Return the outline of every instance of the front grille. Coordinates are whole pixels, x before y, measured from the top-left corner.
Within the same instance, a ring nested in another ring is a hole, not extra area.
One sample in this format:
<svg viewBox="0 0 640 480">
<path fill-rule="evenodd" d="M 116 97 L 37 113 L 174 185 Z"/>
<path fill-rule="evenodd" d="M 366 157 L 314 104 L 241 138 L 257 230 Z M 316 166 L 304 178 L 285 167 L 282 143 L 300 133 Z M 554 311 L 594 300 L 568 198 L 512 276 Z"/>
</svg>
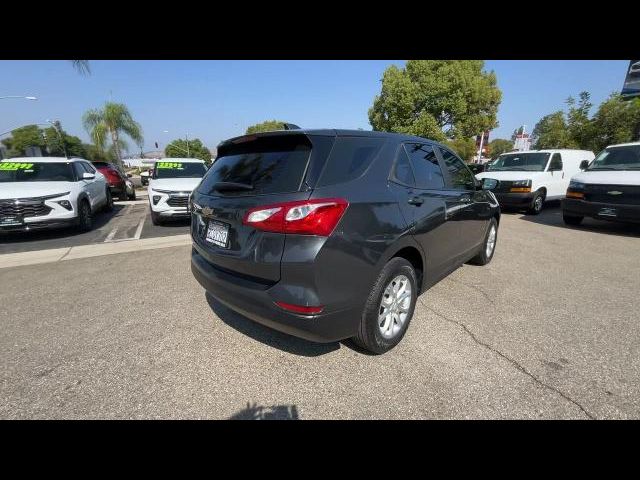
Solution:
<svg viewBox="0 0 640 480">
<path fill-rule="evenodd" d="M 492 191 L 495 193 L 509 193 L 513 182 L 511 181 L 501 180 L 496 181 L 498 182 L 496 186 Z"/>
<path fill-rule="evenodd" d="M 26 198 L 24 199 L 6 199 L 0 200 L 0 217 L 10 217 L 19 216 L 24 218 L 31 217 L 42 216 L 46 215 L 51 211 L 50 207 L 44 204 L 44 200 L 36 198 Z"/>
<path fill-rule="evenodd" d="M 587 184 L 585 187 L 585 201 L 601 203 L 627 205 L 640 205 L 640 186 L 626 185 L 599 185 Z"/>
<path fill-rule="evenodd" d="M 168 200 L 167 199 L 167 204 L 173 207 L 185 207 L 185 209 L 188 205 L 188 196 L 170 196 Z"/>
</svg>

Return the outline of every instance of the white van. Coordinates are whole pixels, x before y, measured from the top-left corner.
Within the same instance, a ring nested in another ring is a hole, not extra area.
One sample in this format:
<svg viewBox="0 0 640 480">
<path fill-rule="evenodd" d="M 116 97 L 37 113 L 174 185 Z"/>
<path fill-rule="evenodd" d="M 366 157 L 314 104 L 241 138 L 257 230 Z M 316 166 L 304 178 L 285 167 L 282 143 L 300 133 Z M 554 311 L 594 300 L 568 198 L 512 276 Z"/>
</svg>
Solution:
<svg viewBox="0 0 640 480">
<path fill-rule="evenodd" d="M 626 222 L 640 222 L 640 142 L 607 146 L 588 166 L 585 171 L 574 176 L 571 180 L 566 196 L 562 203 L 563 220 L 570 225 L 579 225 L 585 216 L 603 220 Z"/>
<path fill-rule="evenodd" d="M 484 188 L 493 191 L 501 206 L 525 209 L 531 214 L 539 214 L 545 201 L 564 199 L 571 177 L 582 170 L 595 156 L 593 152 L 584 150 L 550 149 L 548 150 L 536 150 L 505 153 L 489 164 L 484 172 L 475 176 L 484 182 Z"/>
</svg>

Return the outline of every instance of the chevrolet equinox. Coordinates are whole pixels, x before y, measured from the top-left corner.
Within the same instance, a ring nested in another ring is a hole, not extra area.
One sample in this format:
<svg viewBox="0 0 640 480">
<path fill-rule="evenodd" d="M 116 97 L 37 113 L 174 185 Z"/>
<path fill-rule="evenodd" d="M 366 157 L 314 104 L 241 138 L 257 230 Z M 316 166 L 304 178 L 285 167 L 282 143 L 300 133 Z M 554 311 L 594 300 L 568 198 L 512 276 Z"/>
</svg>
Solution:
<svg viewBox="0 0 640 480">
<path fill-rule="evenodd" d="M 228 307 L 250 319 L 283 332 L 318 342 L 330 342 L 350 338 L 364 349 L 381 355 L 399 343 L 410 323 L 418 296 L 465 262 L 483 266 L 491 261 L 495 248 L 501 211 L 494 195 L 477 180 L 462 160 L 447 147 L 425 138 L 383 132 L 297 129 L 240 136 L 220 143 L 217 159 L 189 198 L 192 243 L 191 272 L 210 295 Z"/>
</svg>

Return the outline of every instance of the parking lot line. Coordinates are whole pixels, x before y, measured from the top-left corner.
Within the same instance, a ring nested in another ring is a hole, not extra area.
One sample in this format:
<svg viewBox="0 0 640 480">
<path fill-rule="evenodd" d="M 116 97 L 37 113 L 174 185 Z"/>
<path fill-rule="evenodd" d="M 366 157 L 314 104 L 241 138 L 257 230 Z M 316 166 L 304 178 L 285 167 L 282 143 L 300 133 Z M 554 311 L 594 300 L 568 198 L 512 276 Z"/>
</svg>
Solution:
<svg viewBox="0 0 640 480">
<path fill-rule="evenodd" d="M 118 231 L 118 227 L 115 227 L 108 235 L 104 241 L 106 243 L 111 242 L 113 238 L 117 232 Z"/>
<path fill-rule="evenodd" d="M 139 223 L 139 224 L 136 230 L 134 237 L 136 240 L 140 239 L 141 234 L 145 220 L 145 217 L 143 217 Z"/>
</svg>

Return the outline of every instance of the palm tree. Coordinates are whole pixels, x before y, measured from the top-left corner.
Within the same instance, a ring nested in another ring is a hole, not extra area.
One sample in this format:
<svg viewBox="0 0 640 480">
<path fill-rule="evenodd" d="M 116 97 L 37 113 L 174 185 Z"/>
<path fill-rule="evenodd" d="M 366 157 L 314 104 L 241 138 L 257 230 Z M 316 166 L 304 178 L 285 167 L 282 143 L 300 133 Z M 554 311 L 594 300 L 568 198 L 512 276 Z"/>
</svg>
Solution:
<svg viewBox="0 0 640 480">
<path fill-rule="evenodd" d="M 71 60 L 72 63 L 74 68 L 82 75 L 90 75 L 91 73 L 89 62 L 88 60 Z"/>
<path fill-rule="evenodd" d="M 102 109 L 93 109 L 86 112 L 83 116 L 83 124 L 98 149 L 103 153 L 109 135 L 111 142 L 111 146 L 116 156 L 118 164 L 122 167 L 122 148 L 127 146 L 119 136 L 124 133 L 129 136 L 138 146 L 142 147 L 143 142 L 143 138 L 141 126 L 133 119 L 126 105 L 107 101 Z"/>
</svg>

